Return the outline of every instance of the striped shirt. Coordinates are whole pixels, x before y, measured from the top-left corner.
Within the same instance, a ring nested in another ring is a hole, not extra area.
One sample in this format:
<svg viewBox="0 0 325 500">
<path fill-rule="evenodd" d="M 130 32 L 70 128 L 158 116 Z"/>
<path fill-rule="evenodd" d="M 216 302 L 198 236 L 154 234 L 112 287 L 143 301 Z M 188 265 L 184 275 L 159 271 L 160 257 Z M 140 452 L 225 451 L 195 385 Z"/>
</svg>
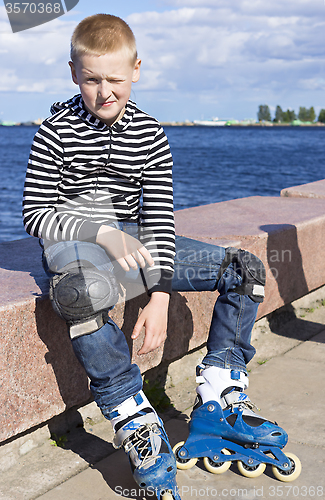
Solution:
<svg viewBox="0 0 325 500">
<path fill-rule="evenodd" d="M 52 116 L 44 121 L 35 136 L 31 149 L 25 183 L 23 207 L 24 227 L 29 234 L 51 242 L 71 240 L 83 240 L 95 242 L 98 230 L 102 224 L 109 224 L 116 220 L 138 223 L 154 236 L 146 245 L 155 262 L 155 267 L 149 270 L 161 274 L 155 290 L 170 291 L 175 247 L 172 181 L 172 159 L 167 139 L 161 126 L 155 119 L 138 109 L 133 101 L 128 101 L 124 115 L 118 122 L 109 127 L 86 110 L 81 96 L 77 95 L 64 103 L 56 103 L 51 107 Z"/>
</svg>

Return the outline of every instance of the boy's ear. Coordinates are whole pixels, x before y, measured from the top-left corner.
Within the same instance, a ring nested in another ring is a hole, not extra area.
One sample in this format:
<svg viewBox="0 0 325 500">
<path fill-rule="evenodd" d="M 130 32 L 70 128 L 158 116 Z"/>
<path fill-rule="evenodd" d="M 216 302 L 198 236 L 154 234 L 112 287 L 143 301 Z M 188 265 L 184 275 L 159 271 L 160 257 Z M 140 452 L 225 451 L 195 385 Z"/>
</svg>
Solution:
<svg viewBox="0 0 325 500">
<path fill-rule="evenodd" d="M 74 63 L 72 61 L 68 61 L 70 62 L 68 63 L 70 67 L 71 72 L 71 76 L 74 83 L 78 85 L 78 81 L 77 77 Z"/>
<path fill-rule="evenodd" d="M 141 59 L 137 59 L 135 63 L 134 69 L 133 72 L 132 82 L 135 83 L 139 80 L 140 76 Z"/>
</svg>

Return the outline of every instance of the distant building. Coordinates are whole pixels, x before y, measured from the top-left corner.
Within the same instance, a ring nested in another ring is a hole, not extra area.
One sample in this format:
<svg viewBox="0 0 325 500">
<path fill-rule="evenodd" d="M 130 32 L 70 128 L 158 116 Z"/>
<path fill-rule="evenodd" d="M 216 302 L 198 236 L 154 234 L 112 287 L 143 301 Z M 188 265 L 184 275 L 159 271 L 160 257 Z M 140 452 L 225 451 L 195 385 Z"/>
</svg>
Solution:
<svg viewBox="0 0 325 500">
<path fill-rule="evenodd" d="M 219 119 L 217 117 L 210 120 L 195 120 L 193 121 L 194 125 L 203 126 L 225 126 L 227 122 L 227 120 L 223 120 Z"/>
</svg>

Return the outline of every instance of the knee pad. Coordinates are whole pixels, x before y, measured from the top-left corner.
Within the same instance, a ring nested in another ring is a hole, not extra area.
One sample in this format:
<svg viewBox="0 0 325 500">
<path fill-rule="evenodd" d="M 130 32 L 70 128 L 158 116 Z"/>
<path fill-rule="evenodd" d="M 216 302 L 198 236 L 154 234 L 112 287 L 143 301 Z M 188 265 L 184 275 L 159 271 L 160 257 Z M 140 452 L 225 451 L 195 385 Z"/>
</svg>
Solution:
<svg viewBox="0 0 325 500">
<path fill-rule="evenodd" d="M 70 269 L 62 274 L 54 275 L 50 282 L 50 297 L 54 310 L 61 318 L 65 320 L 70 328 L 70 336 L 72 338 L 94 332 L 100 328 L 106 323 L 108 318 L 107 313 L 118 301 L 119 293 L 119 288 L 115 277 L 113 273 L 108 271 L 100 271 L 93 267 L 76 267 Z"/>
<path fill-rule="evenodd" d="M 220 279 L 227 267 L 231 264 L 233 264 L 234 271 L 242 277 L 242 284 L 237 287 L 232 291 L 244 295 L 248 295 L 254 302 L 263 302 L 265 294 L 264 289 L 266 278 L 266 273 L 264 265 L 261 260 L 254 255 L 247 251 L 240 249 L 230 247 L 226 249 L 226 254 L 219 271 L 218 279 Z"/>
</svg>

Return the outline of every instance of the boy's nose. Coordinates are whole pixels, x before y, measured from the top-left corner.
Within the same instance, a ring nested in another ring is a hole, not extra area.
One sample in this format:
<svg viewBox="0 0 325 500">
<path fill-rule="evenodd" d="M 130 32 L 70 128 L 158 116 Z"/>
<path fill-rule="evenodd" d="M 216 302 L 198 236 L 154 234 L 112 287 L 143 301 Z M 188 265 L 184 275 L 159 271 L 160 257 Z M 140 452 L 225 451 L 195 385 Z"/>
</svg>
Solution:
<svg viewBox="0 0 325 500">
<path fill-rule="evenodd" d="M 104 99 L 106 99 L 111 96 L 112 91 L 109 82 L 105 81 L 103 81 L 99 87 L 98 92 L 100 96 Z"/>
</svg>

